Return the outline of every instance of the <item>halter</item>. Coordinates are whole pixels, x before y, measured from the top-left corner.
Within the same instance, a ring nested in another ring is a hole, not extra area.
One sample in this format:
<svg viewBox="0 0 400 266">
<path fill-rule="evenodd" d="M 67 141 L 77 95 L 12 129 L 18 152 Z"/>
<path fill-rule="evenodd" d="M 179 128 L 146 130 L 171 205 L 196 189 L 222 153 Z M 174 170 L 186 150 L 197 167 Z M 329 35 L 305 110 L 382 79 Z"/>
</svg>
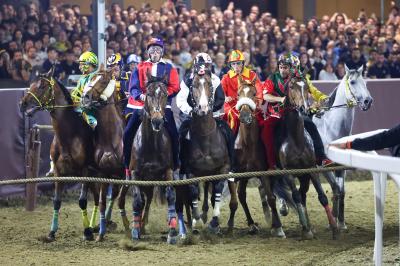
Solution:
<svg viewBox="0 0 400 266">
<path fill-rule="evenodd" d="M 355 107 L 358 103 L 358 102 L 355 95 L 354 94 L 349 83 L 349 80 L 350 78 L 348 74 L 346 74 L 345 87 L 345 93 L 347 101 L 346 105 L 347 105 L 348 109 L 349 108 Z M 350 93 L 350 99 L 347 97 Z"/>
</svg>

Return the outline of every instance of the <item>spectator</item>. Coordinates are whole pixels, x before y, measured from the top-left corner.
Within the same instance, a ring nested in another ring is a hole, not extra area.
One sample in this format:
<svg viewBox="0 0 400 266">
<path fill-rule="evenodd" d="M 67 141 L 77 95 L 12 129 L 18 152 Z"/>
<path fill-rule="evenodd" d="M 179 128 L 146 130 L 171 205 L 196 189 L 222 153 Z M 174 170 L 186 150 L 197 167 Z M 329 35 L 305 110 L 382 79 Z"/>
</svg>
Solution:
<svg viewBox="0 0 400 266">
<path fill-rule="evenodd" d="M 351 58 L 349 59 L 345 62 L 348 68 L 351 69 L 359 69 L 359 67 L 363 66 L 364 68 L 362 69 L 366 70 L 366 62 L 359 48 L 357 47 L 355 47 L 351 52 Z"/>
<path fill-rule="evenodd" d="M 42 66 L 43 62 L 43 60 L 37 55 L 37 51 L 35 47 L 31 46 L 33 47 L 28 48 L 27 53 L 23 56 L 26 61 L 33 67 L 38 66 Z"/>
<path fill-rule="evenodd" d="M 77 62 L 77 58 L 72 50 L 67 50 L 66 53 L 65 60 L 62 61 L 60 65 L 60 66 L 65 77 L 66 78 L 70 75 L 74 75 L 81 74 L 81 72 L 79 69 L 79 65 Z"/>
<path fill-rule="evenodd" d="M 375 63 L 369 68 L 367 76 L 370 78 L 377 79 L 375 78 L 381 79 L 386 78 L 390 78 L 390 70 L 388 65 L 387 64 L 384 53 L 380 53 L 378 56 L 378 59 L 376 63 Z"/>
<path fill-rule="evenodd" d="M 310 80 L 315 80 L 316 78 L 316 69 L 312 66 L 310 61 L 309 56 L 306 52 L 302 53 L 301 53 L 299 58 L 300 62 L 300 69 L 302 70 L 306 70 L 308 75 L 309 75 Z"/>
<path fill-rule="evenodd" d="M 9 54 L 3 49 L 4 50 L 0 50 L 0 79 L 11 79 L 12 77 L 9 72 L 10 65 L 10 61 Z"/>
<path fill-rule="evenodd" d="M 44 62 L 42 68 L 42 69 L 44 72 L 48 72 L 54 65 L 55 68 L 54 73 L 54 77 L 59 79 L 63 79 L 64 78 L 62 75 L 63 71 L 58 60 L 58 53 L 55 48 L 51 47 L 47 49 L 47 53 L 48 57 Z"/>
<path fill-rule="evenodd" d="M 16 50 L 13 55 L 13 59 L 12 59 L 10 71 L 12 78 L 12 79 L 25 82 L 27 83 L 29 81 L 31 70 L 31 66 L 27 61 L 23 59 L 23 55 L 22 50 Z"/>
<path fill-rule="evenodd" d="M 336 69 L 335 73 L 336 77 L 340 80 L 344 77 L 346 73 L 345 69 L 345 65 L 342 63 L 338 63 L 336 67 Z"/>
<path fill-rule="evenodd" d="M 400 52 L 397 52 L 393 54 L 394 56 L 394 58 L 390 65 L 390 74 L 391 78 L 400 78 Z"/>
<path fill-rule="evenodd" d="M 214 74 L 218 76 L 221 79 L 223 75 L 227 73 L 229 70 L 229 68 L 225 65 L 226 57 L 223 53 L 217 53 L 216 58 L 213 64 L 214 64 L 213 70 L 214 68 Z"/>
<path fill-rule="evenodd" d="M 319 80 L 339 80 L 334 72 L 334 68 L 332 63 L 331 62 L 327 62 L 329 63 L 326 63 L 323 69 L 319 74 Z"/>
</svg>

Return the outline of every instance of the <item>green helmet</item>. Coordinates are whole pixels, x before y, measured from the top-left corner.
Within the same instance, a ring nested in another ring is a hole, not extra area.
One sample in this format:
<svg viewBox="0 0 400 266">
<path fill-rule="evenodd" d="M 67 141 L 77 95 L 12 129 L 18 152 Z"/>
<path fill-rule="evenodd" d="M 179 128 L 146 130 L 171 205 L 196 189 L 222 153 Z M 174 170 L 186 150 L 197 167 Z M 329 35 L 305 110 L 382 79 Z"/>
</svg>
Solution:
<svg viewBox="0 0 400 266">
<path fill-rule="evenodd" d="M 90 64 L 96 67 L 97 67 L 98 63 L 98 60 L 97 55 L 90 51 L 85 51 L 87 52 L 82 53 L 80 57 L 79 58 L 79 62 L 81 63 Z"/>
</svg>

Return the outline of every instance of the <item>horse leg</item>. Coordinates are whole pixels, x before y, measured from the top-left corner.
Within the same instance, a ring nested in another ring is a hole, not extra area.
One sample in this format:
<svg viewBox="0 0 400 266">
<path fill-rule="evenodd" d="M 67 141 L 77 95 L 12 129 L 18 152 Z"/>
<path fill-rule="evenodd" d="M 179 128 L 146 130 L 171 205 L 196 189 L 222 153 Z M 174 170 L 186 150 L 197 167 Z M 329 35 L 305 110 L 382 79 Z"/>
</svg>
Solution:
<svg viewBox="0 0 400 266">
<path fill-rule="evenodd" d="M 271 209 L 272 214 L 271 229 L 271 235 L 274 237 L 282 238 L 286 238 L 286 236 L 282 228 L 282 224 L 281 223 L 276 205 L 276 198 L 273 192 L 271 183 L 271 179 L 263 177 L 264 178 L 260 178 L 261 184 L 261 186 L 265 192 L 263 196 L 263 200 L 267 199 L 268 204 Z M 266 193 L 266 197 L 265 196 Z"/>
<path fill-rule="evenodd" d="M 92 213 L 89 226 L 93 231 L 95 233 L 99 231 L 99 227 L 96 223 L 97 215 L 99 208 L 100 195 L 98 194 L 100 193 L 99 189 L 99 185 L 94 183 L 88 183 L 87 185 L 89 190 L 91 191 L 93 195 L 94 205 L 92 212 Z"/>
<path fill-rule="evenodd" d="M 81 191 L 79 199 L 79 205 L 81 209 L 82 219 L 83 220 L 84 234 L 83 239 L 87 241 L 91 241 L 94 240 L 93 234 L 93 230 L 90 227 L 87 210 L 87 199 L 88 189 L 88 185 L 87 183 L 83 183 L 81 189 Z"/>
<path fill-rule="evenodd" d="M 166 186 L 166 196 L 168 204 L 168 225 L 169 229 L 168 233 L 167 242 L 169 244 L 176 244 L 178 234 L 176 230 L 177 221 L 176 220 L 176 211 L 175 207 L 176 197 L 176 193 L 174 187 L 170 186 Z M 168 170 L 171 171 L 171 176 L 172 174 L 172 170 Z"/>
<path fill-rule="evenodd" d="M 118 198 L 118 206 L 123 224 L 124 225 L 125 233 L 129 234 L 128 233 L 130 230 L 129 225 L 130 227 L 130 224 L 126 214 L 125 205 L 126 195 L 128 191 L 129 187 L 130 186 L 124 185 L 122 186 L 121 186 Z"/>
<path fill-rule="evenodd" d="M 48 242 L 49 241 L 55 241 L 55 235 L 58 230 L 59 223 L 59 216 L 61 205 L 61 199 L 62 187 L 62 183 L 55 182 L 55 191 L 53 201 L 53 213 L 51 227 L 50 231 L 47 237 Z"/>
<path fill-rule="evenodd" d="M 105 217 L 106 217 L 106 222 L 108 230 L 115 230 L 117 226 L 117 224 L 116 223 L 112 221 L 112 212 L 115 200 L 118 196 L 118 194 L 120 189 L 119 185 L 114 184 L 109 187 L 109 189 L 110 189 L 107 197 L 108 199 L 108 203 L 107 205 Z"/>
<path fill-rule="evenodd" d="M 142 211 L 143 205 L 143 201 L 141 193 L 141 190 L 139 186 L 134 185 L 132 188 L 133 198 L 133 205 L 132 203 L 133 209 L 133 224 L 131 234 L 132 240 L 139 240 L 141 236 L 140 228 L 141 226 Z"/>
<path fill-rule="evenodd" d="M 186 212 L 188 226 L 191 230 L 192 228 L 192 216 L 191 211 L 192 207 L 190 197 L 190 190 L 188 186 L 184 186 L 184 204 Z"/>
<path fill-rule="evenodd" d="M 246 199 L 246 190 L 248 182 L 248 179 L 242 179 L 239 181 L 238 188 L 238 197 L 241 204 L 245 213 L 247 221 L 249 228 L 248 232 L 251 234 L 254 234 L 258 233 L 259 229 L 257 225 L 252 218 L 252 217 L 249 210 Z M 229 227 L 233 228 L 233 223 L 234 213 L 236 210 L 233 211 L 232 208 L 231 208 L 231 212 L 230 217 L 228 224 Z M 231 204 L 230 203 L 230 208 L 231 206 Z"/>
<path fill-rule="evenodd" d="M 267 198 L 266 186 L 271 186 L 269 179 L 267 184 L 266 183 L 266 179 L 264 178 L 259 178 L 259 179 L 261 182 L 260 186 L 258 186 L 259 195 L 261 200 L 262 206 L 263 211 L 265 220 L 268 226 L 271 222 L 271 216 L 269 204 Z M 266 184 L 265 186 L 264 184 L 262 183 Z"/>
<path fill-rule="evenodd" d="M 193 219 L 192 220 L 192 229 L 194 233 L 198 233 L 198 229 L 200 228 L 196 228 L 196 226 L 198 227 L 200 226 L 199 221 L 200 223 L 200 215 L 198 205 L 199 190 L 199 186 L 197 182 L 196 184 L 190 184 L 189 186 L 190 190 L 190 194 L 192 203 L 192 215 Z"/>
<path fill-rule="evenodd" d="M 346 171 L 337 171 L 336 174 L 336 180 L 339 186 L 339 192 L 340 190 L 339 197 L 339 204 L 338 210 L 339 208 L 338 217 L 337 215 L 340 230 L 347 230 L 347 227 L 345 223 L 344 210 L 345 189 L 345 179 Z"/>
<path fill-rule="evenodd" d="M 332 212 L 334 217 L 337 218 L 339 213 L 339 207 L 340 189 L 338 183 L 337 183 L 333 172 L 325 172 L 323 174 L 330 185 L 333 193 L 332 200 Z"/>
<path fill-rule="evenodd" d="M 153 195 L 154 187 L 145 187 L 144 189 L 143 187 L 145 197 L 144 204 L 144 209 L 142 213 L 141 232 L 141 233 L 143 236 L 146 232 L 145 227 L 148 223 L 149 219 L 150 206 L 153 198 Z"/>
<path fill-rule="evenodd" d="M 100 186 L 100 200 L 99 204 L 100 216 L 100 228 L 98 238 L 97 236 L 96 241 L 100 241 L 104 240 L 104 238 L 106 231 L 106 218 L 105 214 L 106 210 L 106 204 L 109 184 L 105 183 L 102 183 Z"/>
<path fill-rule="evenodd" d="M 331 209 L 328 202 L 328 199 L 321 185 L 318 174 L 310 174 L 309 176 L 318 194 L 318 198 L 321 204 L 324 208 L 326 212 L 329 224 L 330 224 L 332 230 L 333 238 L 334 239 L 338 238 L 337 237 L 338 230 L 335 218 L 334 217 Z"/>
<path fill-rule="evenodd" d="M 213 217 L 208 227 L 211 232 L 217 234 L 220 232 L 219 219 L 221 203 L 221 198 L 222 192 L 224 185 L 224 180 L 219 180 L 221 181 L 217 181 L 213 182 L 213 192 L 215 199 L 215 205 L 213 211 Z M 237 198 L 236 200 L 236 209 L 237 207 Z"/>
<path fill-rule="evenodd" d="M 209 207 L 208 198 L 209 188 L 210 182 L 205 182 L 204 185 L 204 193 L 203 200 L 202 211 L 201 218 L 204 224 L 206 224 L 208 219 L 208 213 Z"/>
<path fill-rule="evenodd" d="M 292 198 L 296 206 L 296 208 L 298 212 L 299 217 L 299 221 L 302 226 L 302 238 L 305 239 L 311 239 L 313 238 L 313 234 L 310 228 L 310 226 L 307 218 L 308 216 L 307 211 L 305 207 L 302 203 L 302 198 L 299 191 L 296 187 L 294 180 L 292 176 L 285 176 L 287 183 L 289 186 L 292 192 Z"/>
<path fill-rule="evenodd" d="M 178 218 L 179 234 L 179 235 L 181 239 L 185 239 L 187 231 L 186 228 L 184 221 L 183 209 L 184 207 L 185 195 L 184 195 L 186 187 L 184 186 L 178 186 L 175 188 L 176 192 L 176 196 L 175 207 Z"/>
</svg>

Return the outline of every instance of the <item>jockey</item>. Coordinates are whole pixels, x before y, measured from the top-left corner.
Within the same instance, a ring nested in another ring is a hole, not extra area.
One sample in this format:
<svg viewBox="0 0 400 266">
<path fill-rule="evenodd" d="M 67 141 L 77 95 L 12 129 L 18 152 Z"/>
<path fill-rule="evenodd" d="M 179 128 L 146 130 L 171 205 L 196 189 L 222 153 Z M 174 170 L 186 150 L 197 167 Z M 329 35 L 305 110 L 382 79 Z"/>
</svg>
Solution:
<svg viewBox="0 0 400 266">
<path fill-rule="evenodd" d="M 276 169 L 276 158 L 274 142 L 274 136 L 276 124 L 284 115 L 285 111 L 282 107 L 286 97 L 285 90 L 286 83 L 290 80 L 291 71 L 297 71 L 298 63 L 299 61 L 297 57 L 291 54 L 285 54 L 280 56 L 278 63 L 279 71 L 271 75 L 271 77 L 264 82 L 263 99 L 268 102 L 268 116 L 264 123 L 261 135 L 262 140 L 265 146 L 269 169 Z M 331 162 L 326 156 L 320 135 L 315 125 L 309 116 L 303 115 L 304 121 L 304 127 L 308 132 L 313 140 L 314 148 L 317 160 L 317 164 L 324 166 L 331 163 Z M 314 99 L 318 102 L 326 101 L 324 100 L 328 97 L 325 95 L 312 85 L 308 78 L 306 81 L 309 85 L 309 91 Z"/>
<path fill-rule="evenodd" d="M 130 118 L 124 132 L 123 142 L 124 144 L 124 161 L 126 172 L 126 177 L 130 178 L 129 164 L 133 140 L 141 123 L 141 116 L 145 98 L 146 96 L 146 88 L 147 72 L 150 72 L 153 76 L 161 78 L 167 73 L 168 81 L 167 87 L 168 91 L 168 100 L 167 107 L 165 111 L 165 117 L 166 121 L 165 126 L 171 137 L 174 163 L 174 170 L 179 169 L 179 139 L 177 130 L 171 107 L 171 100 L 179 90 L 179 78 L 177 70 L 172 67 L 173 66 L 162 59 L 164 44 L 162 40 L 158 38 L 151 38 L 147 45 L 147 51 L 149 59 L 138 64 L 137 68 L 132 74 L 129 83 L 129 89 L 130 95 L 127 107 L 134 109 Z"/>
<path fill-rule="evenodd" d="M 137 66 L 141 61 L 141 57 L 136 55 L 137 54 L 132 54 L 128 56 L 126 65 L 125 69 L 126 73 L 125 71 L 128 81 L 127 89 L 128 90 L 124 91 L 127 98 L 129 98 L 129 81 L 132 74 L 137 68 Z M 132 115 L 133 109 L 127 106 L 126 106 L 123 112 L 126 120 L 127 122 L 130 116 Z"/>
<path fill-rule="evenodd" d="M 94 130 L 97 124 L 97 120 L 94 116 L 94 114 L 91 110 L 87 110 L 83 111 L 83 110 L 80 106 L 82 94 L 84 93 L 85 86 L 87 85 L 97 71 L 98 64 L 98 60 L 97 55 L 90 51 L 85 51 L 87 52 L 82 53 L 79 59 L 79 68 L 82 73 L 82 75 L 78 81 L 77 87 L 71 92 L 71 97 L 74 103 L 74 104 L 78 106 L 75 111 L 82 114 L 84 119 L 89 125 Z"/>
<path fill-rule="evenodd" d="M 126 99 L 129 94 L 129 89 L 128 85 L 129 85 L 130 72 L 126 72 L 123 70 L 124 68 L 123 60 L 120 54 L 120 53 L 110 55 L 107 59 L 107 67 L 108 69 L 112 69 L 113 73 L 113 77 L 116 81 L 116 89 L 118 93 L 118 102 L 122 99 Z M 132 112 L 132 109 L 130 108 L 125 107 L 123 113 L 126 119 Z"/>
<path fill-rule="evenodd" d="M 245 58 L 242 52 L 238 50 L 233 50 L 228 58 L 228 62 L 230 69 L 227 74 L 224 75 L 221 81 L 222 87 L 225 94 L 224 115 L 224 120 L 228 122 L 228 124 L 233 131 L 236 137 L 238 132 L 239 124 L 238 110 L 236 108 L 238 93 L 238 80 L 239 74 L 243 80 L 251 82 L 255 81 L 255 85 L 257 89 L 257 91 L 261 91 L 262 88 L 260 80 L 258 78 L 256 73 L 245 66 Z"/>
<path fill-rule="evenodd" d="M 192 86 L 194 75 L 196 74 L 200 76 L 205 75 L 210 75 L 213 88 L 214 99 L 213 110 L 212 110 L 217 116 L 224 103 L 225 97 L 219 78 L 212 71 L 212 58 L 206 53 L 198 53 L 194 59 L 191 71 L 188 72 L 180 84 L 180 90 L 177 96 L 176 101 L 177 107 L 186 115 L 186 119 L 182 123 L 179 130 L 180 142 L 182 151 L 185 141 L 189 131 L 192 112 L 195 104 L 190 96 L 192 92 Z M 234 142 L 231 130 L 230 129 L 226 122 L 220 119 L 216 119 L 217 125 L 222 129 L 228 145 L 228 149 L 231 165 L 233 165 L 233 147 Z M 181 159 L 182 165 L 181 170 L 183 170 L 184 166 L 183 154 L 181 154 Z"/>
</svg>

